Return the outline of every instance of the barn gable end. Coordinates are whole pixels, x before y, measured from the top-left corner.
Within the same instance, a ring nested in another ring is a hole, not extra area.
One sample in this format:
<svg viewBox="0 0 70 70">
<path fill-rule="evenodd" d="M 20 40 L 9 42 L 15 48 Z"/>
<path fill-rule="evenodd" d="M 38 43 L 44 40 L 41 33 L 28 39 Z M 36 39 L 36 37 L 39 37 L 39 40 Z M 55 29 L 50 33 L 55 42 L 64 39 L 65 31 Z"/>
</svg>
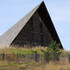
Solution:
<svg viewBox="0 0 70 70">
<path fill-rule="evenodd" d="M 7 44 L 7 46 L 14 45 L 24 46 L 25 45 L 40 46 L 40 45 L 43 46 L 48 46 L 51 41 L 53 40 L 57 42 L 58 43 L 60 43 L 61 47 L 59 48 L 63 48 L 61 44 L 60 40 L 58 36 L 54 26 L 48 12 L 46 7 L 43 1 L 42 3 L 41 3 L 37 6 L 29 13 L 23 18 L 18 22 L 10 29 L 0 37 L 0 45 L 6 46 Z"/>
</svg>

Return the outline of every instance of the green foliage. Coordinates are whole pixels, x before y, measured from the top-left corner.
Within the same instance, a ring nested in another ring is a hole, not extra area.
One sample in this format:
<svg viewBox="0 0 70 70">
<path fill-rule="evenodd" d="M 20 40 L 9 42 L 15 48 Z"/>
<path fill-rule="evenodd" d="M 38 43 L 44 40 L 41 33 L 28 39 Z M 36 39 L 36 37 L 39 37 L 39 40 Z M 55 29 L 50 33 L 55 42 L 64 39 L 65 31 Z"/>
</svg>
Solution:
<svg viewBox="0 0 70 70">
<path fill-rule="evenodd" d="M 60 44 L 55 43 L 57 42 L 52 41 L 51 42 L 48 47 L 46 51 L 45 52 L 45 57 L 46 61 L 50 62 L 48 61 L 51 61 L 49 60 L 58 61 L 61 54 L 61 52 L 59 48 L 60 46 Z"/>
</svg>

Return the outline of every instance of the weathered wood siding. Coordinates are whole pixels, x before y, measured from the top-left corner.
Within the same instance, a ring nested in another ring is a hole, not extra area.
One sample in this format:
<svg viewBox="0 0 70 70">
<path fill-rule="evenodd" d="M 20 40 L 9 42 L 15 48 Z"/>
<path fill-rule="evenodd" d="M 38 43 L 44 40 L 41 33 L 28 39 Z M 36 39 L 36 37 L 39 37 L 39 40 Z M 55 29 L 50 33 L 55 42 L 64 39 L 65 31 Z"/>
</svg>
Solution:
<svg viewBox="0 0 70 70">
<path fill-rule="evenodd" d="M 12 45 L 19 45 L 20 46 L 21 45 L 22 46 L 26 44 L 29 45 L 39 46 L 40 45 L 44 46 L 48 46 L 48 45 L 52 39 L 52 38 L 45 24 L 45 22 L 44 24 L 40 17 L 37 11 L 30 19 L 27 23 L 23 28 L 21 31 L 11 44 Z M 47 20 L 46 19 L 46 21 L 47 21 Z"/>
</svg>

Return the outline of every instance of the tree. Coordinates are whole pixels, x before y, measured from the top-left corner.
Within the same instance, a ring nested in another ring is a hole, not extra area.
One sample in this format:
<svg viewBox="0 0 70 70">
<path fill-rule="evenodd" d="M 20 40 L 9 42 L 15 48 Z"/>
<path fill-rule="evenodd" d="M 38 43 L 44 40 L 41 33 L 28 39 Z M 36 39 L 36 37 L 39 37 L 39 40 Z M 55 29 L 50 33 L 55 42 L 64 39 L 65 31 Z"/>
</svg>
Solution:
<svg viewBox="0 0 70 70">
<path fill-rule="evenodd" d="M 60 44 L 57 44 L 56 41 L 51 41 L 48 47 L 45 52 L 45 57 L 46 61 L 50 62 L 48 61 L 52 60 L 55 61 L 59 61 L 59 60 L 61 53 L 59 46 L 60 48 Z"/>
</svg>

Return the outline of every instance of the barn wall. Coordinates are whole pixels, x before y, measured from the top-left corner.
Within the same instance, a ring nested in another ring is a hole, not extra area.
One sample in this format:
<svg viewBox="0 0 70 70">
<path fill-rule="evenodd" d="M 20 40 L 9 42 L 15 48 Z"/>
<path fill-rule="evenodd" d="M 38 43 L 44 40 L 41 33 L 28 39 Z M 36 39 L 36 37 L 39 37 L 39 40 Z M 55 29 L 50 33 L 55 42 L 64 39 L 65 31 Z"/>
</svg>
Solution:
<svg viewBox="0 0 70 70">
<path fill-rule="evenodd" d="M 22 46 L 26 44 L 32 45 L 36 46 L 34 45 L 38 46 L 39 45 L 45 46 L 49 46 L 48 45 L 52 39 L 51 35 L 50 34 L 47 29 L 47 28 L 41 19 L 37 11 L 26 24 L 18 35 L 11 44 L 12 45 L 17 45 Z M 46 19 L 46 21 L 47 21 L 47 20 Z"/>
</svg>

